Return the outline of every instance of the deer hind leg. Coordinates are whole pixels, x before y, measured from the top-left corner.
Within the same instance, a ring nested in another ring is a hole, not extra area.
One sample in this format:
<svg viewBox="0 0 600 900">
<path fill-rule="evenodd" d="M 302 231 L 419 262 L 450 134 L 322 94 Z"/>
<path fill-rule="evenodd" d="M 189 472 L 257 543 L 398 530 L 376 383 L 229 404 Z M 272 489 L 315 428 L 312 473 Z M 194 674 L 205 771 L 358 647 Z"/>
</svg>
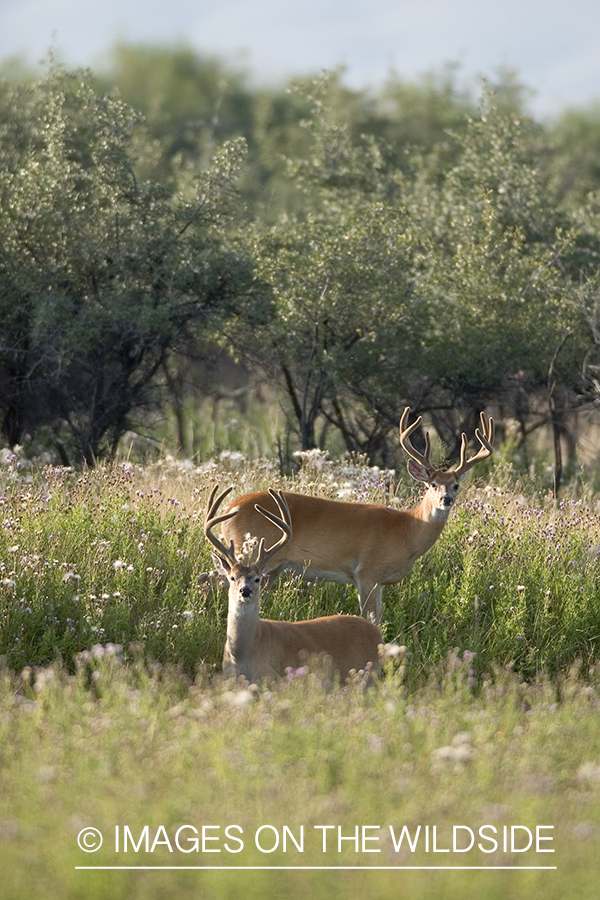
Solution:
<svg viewBox="0 0 600 900">
<path fill-rule="evenodd" d="M 359 601 L 361 615 L 365 617 L 376 624 L 382 623 L 382 588 L 380 584 L 364 584 L 358 581 L 357 586 Z"/>
</svg>

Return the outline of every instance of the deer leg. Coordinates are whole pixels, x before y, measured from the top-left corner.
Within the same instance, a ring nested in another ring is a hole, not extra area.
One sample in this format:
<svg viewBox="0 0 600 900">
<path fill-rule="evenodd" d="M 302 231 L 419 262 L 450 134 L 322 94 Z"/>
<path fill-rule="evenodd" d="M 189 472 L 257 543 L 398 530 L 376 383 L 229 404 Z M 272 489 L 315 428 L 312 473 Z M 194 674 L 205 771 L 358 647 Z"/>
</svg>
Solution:
<svg viewBox="0 0 600 900">
<path fill-rule="evenodd" d="M 376 624 L 380 624 L 382 620 L 382 588 L 380 584 L 365 585 L 359 582 L 357 586 L 359 601 L 361 615 L 365 617 Z"/>
</svg>

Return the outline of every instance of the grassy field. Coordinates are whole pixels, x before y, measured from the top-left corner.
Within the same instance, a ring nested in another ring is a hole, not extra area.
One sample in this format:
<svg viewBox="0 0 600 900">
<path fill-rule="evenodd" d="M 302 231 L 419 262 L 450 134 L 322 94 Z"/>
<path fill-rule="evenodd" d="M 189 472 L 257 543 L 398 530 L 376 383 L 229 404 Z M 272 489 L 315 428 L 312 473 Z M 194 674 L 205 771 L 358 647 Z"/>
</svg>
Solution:
<svg viewBox="0 0 600 900">
<path fill-rule="evenodd" d="M 3 660 L 0 691 L 0 898 L 59 898 L 258 897 L 386 897 L 453 898 L 469 893 L 482 897 L 596 898 L 600 873 L 600 534 L 595 497 L 566 499 L 556 506 L 499 466 L 466 489 L 440 540 L 404 583 L 384 591 L 384 637 L 406 647 L 372 690 L 360 680 L 332 691 L 318 671 L 258 690 L 224 680 L 220 674 L 227 596 L 197 578 L 211 567 L 201 528 L 206 500 L 214 481 L 241 491 L 266 485 L 289 486 L 320 495 L 403 506 L 415 501 L 408 485 L 396 485 L 390 473 L 356 464 L 333 464 L 317 453 L 307 456 L 296 479 L 283 481 L 268 461 L 248 463 L 236 453 L 199 467 L 167 458 L 147 467 L 125 464 L 78 474 L 62 469 L 36 470 L 10 457 L 0 471 L 0 654 Z M 293 620 L 340 610 L 358 612 L 355 589 L 282 579 L 264 601 L 264 614 Z M 100 850 L 89 853 L 97 838 L 91 826 L 104 836 Z M 176 867 L 105 870 L 98 866 Z"/>
</svg>

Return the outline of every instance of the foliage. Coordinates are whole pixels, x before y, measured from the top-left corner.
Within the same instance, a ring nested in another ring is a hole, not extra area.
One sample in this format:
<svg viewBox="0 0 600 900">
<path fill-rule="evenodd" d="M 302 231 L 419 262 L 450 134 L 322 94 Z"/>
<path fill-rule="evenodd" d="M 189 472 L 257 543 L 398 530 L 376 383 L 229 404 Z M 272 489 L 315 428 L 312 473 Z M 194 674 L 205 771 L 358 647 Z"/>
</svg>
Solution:
<svg viewBox="0 0 600 900">
<path fill-rule="evenodd" d="M 212 568 L 202 528 L 208 494 L 215 481 L 242 494 L 268 485 L 358 502 L 380 502 L 401 508 L 412 502 L 402 484 L 393 488 L 392 473 L 360 462 L 333 463 L 319 450 L 302 453 L 302 467 L 295 478 L 277 478 L 275 460 L 247 463 L 240 453 L 231 453 L 197 467 L 166 458 L 146 467 L 129 464 L 97 468 L 80 475 L 58 467 L 36 472 L 18 459 L 9 460 L 2 473 L 0 552 L 0 653 L 17 672 L 25 665 L 47 665 L 59 658 L 72 667 L 75 655 L 97 643 L 144 645 L 147 656 L 166 664 L 181 664 L 191 676 L 200 662 L 209 672 L 220 670 L 225 631 L 226 593 L 199 575 Z M 541 671 L 556 676 L 579 661 L 586 673 L 600 653 L 600 539 L 596 511 L 581 500 L 563 501 L 558 509 L 540 499 L 525 497 L 502 465 L 491 473 L 491 484 L 483 491 L 473 485 L 436 543 L 402 584 L 384 589 L 384 637 L 407 647 L 406 684 L 417 685 L 454 649 L 474 654 L 473 668 L 479 677 L 495 664 L 512 665 L 527 679 Z M 339 612 L 358 613 L 355 587 L 330 584 L 309 584 L 286 575 L 262 601 L 263 616 L 294 621 Z"/>
<path fill-rule="evenodd" d="M 585 203 L 589 194 L 597 191 L 600 185 L 600 106 L 597 101 L 582 109 L 566 109 L 553 123 L 550 134 L 551 149 L 547 166 L 558 198 L 570 207 L 575 209 Z"/>
<path fill-rule="evenodd" d="M 441 177 L 436 167 L 427 164 L 416 178 L 413 195 L 414 217 L 421 223 L 418 289 L 430 302 L 432 328 L 424 338 L 426 357 L 422 367 L 426 373 L 419 408 L 441 407 L 434 419 L 444 441 L 451 447 L 457 436 L 457 422 L 442 411 L 457 406 L 472 410 L 469 424 L 472 428 L 479 410 L 492 401 L 500 402 L 503 412 L 514 416 L 536 390 L 547 385 L 552 359 L 565 336 L 569 333 L 568 358 L 561 357 L 561 377 L 570 387 L 579 388 L 578 365 L 590 343 L 573 295 L 568 272 L 570 255 L 579 240 L 566 216 L 556 207 L 540 176 L 527 128 L 514 115 L 501 112 L 490 95 L 484 95 L 480 118 L 472 120 L 460 142 L 463 150 L 456 164 Z"/>
<path fill-rule="evenodd" d="M 209 171 L 181 171 L 176 191 L 151 179 L 153 156 L 140 117 L 118 99 L 95 93 L 84 72 L 70 74 L 52 65 L 42 82 L 13 88 L 4 97 L 5 113 L 0 141 L 2 159 L 0 225 L 0 300 L 1 308 L 0 377 L 4 435 L 12 445 L 22 442 L 25 433 L 48 424 L 63 453 L 90 462 L 118 442 L 133 413 L 155 404 L 157 377 L 169 354 L 192 328 L 213 329 L 227 316 L 242 314 L 253 285 L 252 266 L 240 242 L 225 233 L 235 211 L 235 180 L 245 151 L 242 140 L 225 146 L 216 154 Z M 261 315 L 255 296 L 252 315 Z"/>
<path fill-rule="evenodd" d="M 337 124 L 330 103 L 336 80 L 320 79 L 306 93 L 313 112 L 305 127 L 311 146 L 298 158 L 288 160 L 288 174 L 305 199 L 298 212 L 285 211 L 271 228 L 259 224 L 254 250 L 260 275 L 271 288 L 277 314 L 261 333 L 255 361 L 277 377 L 287 393 L 302 449 L 318 445 L 317 423 L 336 426 L 350 451 L 358 450 L 388 464 L 396 442 L 387 442 L 405 403 L 431 414 L 444 444 L 455 453 L 461 430 L 473 431 L 480 410 L 490 403 L 499 403 L 503 415 L 524 416 L 536 391 L 547 388 L 550 372 L 574 395 L 583 391 L 580 368 L 592 338 L 577 298 L 576 279 L 584 265 L 595 270 L 597 233 L 591 221 L 584 232 L 557 207 L 541 176 L 531 142 L 532 126 L 497 104 L 490 92 L 484 95 L 481 112 L 455 140 L 459 150 L 452 165 L 441 159 L 442 150 L 414 157 L 409 172 L 390 166 L 374 138 L 353 139 L 350 128 Z"/>
<path fill-rule="evenodd" d="M 236 72 L 218 58 L 201 56 L 185 44 L 168 47 L 123 44 L 116 44 L 102 65 L 101 74 L 96 76 L 104 91 L 111 92 L 116 85 L 126 103 L 143 113 L 151 136 L 159 142 L 165 156 L 164 164 L 179 157 L 199 162 L 207 168 L 216 148 L 227 140 L 235 140 L 242 137 L 251 142 L 253 131 L 253 95 L 242 72 Z"/>
<path fill-rule="evenodd" d="M 316 421 L 323 414 L 340 429 L 348 449 L 376 452 L 377 424 L 361 437 L 346 425 L 348 402 L 364 391 L 363 383 L 375 369 L 383 379 L 386 366 L 381 329 L 383 321 L 389 331 L 403 331 L 403 344 L 395 349 L 398 356 L 412 344 L 420 320 L 410 299 L 408 266 L 410 247 L 399 208 L 385 202 L 390 180 L 380 173 L 382 163 L 377 145 L 369 139 L 354 145 L 347 129 L 330 123 L 322 113 L 322 85 L 310 97 L 318 116 L 306 126 L 313 146 L 305 159 L 288 161 L 289 175 L 306 200 L 298 213 L 285 212 L 272 227 L 257 229 L 255 248 L 259 276 L 269 285 L 277 314 L 260 333 L 258 363 L 275 373 L 285 387 L 296 422 L 302 450 L 317 446 Z"/>
<path fill-rule="evenodd" d="M 399 877 L 412 898 L 458 898 L 474 890 L 482 898 L 499 898 L 510 893 L 533 898 L 592 897 L 598 881 L 593 850 L 600 813 L 598 679 L 584 686 L 574 670 L 561 683 L 561 701 L 549 681 L 525 685 L 511 671 L 499 668 L 475 695 L 470 685 L 469 661 L 452 654 L 418 693 L 407 693 L 400 671 L 375 690 L 366 691 L 360 680 L 341 690 L 325 690 L 317 674 L 291 679 L 258 693 L 230 682 L 208 685 L 200 678 L 192 685 L 164 665 L 149 669 L 139 659 L 127 667 L 113 646 L 80 657 L 74 676 L 59 666 L 24 671 L 19 677 L 3 670 L 0 683 L 0 821 L 2 822 L 3 875 L 0 896 L 10 900 L 32 891 L 49 898 L 189 896 L 198 886 L 213 899 L 230 897 L 241 890 L 248 896 L 347 897 L 349 890 L 397 898 Z M 527 831 L 542 827 L 540 834 L 552 840 L 538 845 L 553 852 L 503 852 L 503 832 L 517 826 L 518 850 L 527 846 Z M 95 854 L 82 851 L 76 842 L 84 830 L 94 826 L 103 836 L 103 844 Z M 468 828 L 477 836 L 477 843 L 486 851 L 494 849 L 486 838 L 497 835 L 496 852 L 462 851 L 468 845 Z M 405 826 L 412 841 L 421 830 L 413 853 L 405 838 L 398 852 L 393 848 Z M 151 866 L 153 871 L 103 871 L 102 866 Z M 451 866 L 453 871 L 412 871 L 411 866 Z M 463 827 L 457 832 L 459 850 L 452 853 L 452 825 Z M 460 866 L 485 866 L 488 871 L 463 871 Z M 432 828 L 435 826 L 437 854 L 432 852 Z M 429 852 L 425 849 L 425 829 L 429 827 Z M 357 871 L 338 871 L 339 866 L 357 867 Z M 249 871 L 237 867 L 276 867 Z"/>
<path fill-rule="evenodd" d="M 226 352 L 245 364 L 249 387 L 263 380 L 270 398 L 283 396 L 285 426 L 278 438 L 282 462 L 289 468 L 292 450 L 322 446 L 367 454 L 371 461 L 390 465 L 397 453 L 396 424 L 405 403 L 428 414 L 449 454 L 455 454 L 461 430 L 472 432 L 481 408 L 492 405 L 499 417 L 518 420 L 521 442 L 538 424 L 551 421 L 555 438 L 567 429 L 569 412 L 597 398 L 597 289 L 600 233 L 593 170 L 571 194 L 559 185 L 562 173 L 577 162 L 568 147 L 569 121 L 546 129 L 523 116 L 527 92 L 511 71 L 500 72 L 496 84 L 484 89 L 478 112 L 472 89 L 461 86 L 453 66 L 408 85 L 393 74 L 379 93 L 346 89 L 342 71 L 299 82 L 291 91 L 250 87 L 246 74 L 182 45 L 169 48 L 117 45 L 100 78 L 89 73 L 67 73 L 52 65 L 40 83 L 8 81 L 2 86 L 0 257 L 1 296 L 0 389 L 4 436 L 12 446 L 33 432 L 48 433 L 63 462 L 113 453 L 123 432 L 136 422 L 152 429 L 149 412 L 175 419 L 178 445 L 190 454 L 207 446 L 204 435 L 192 447 L 188 437 L 206 386 L 206 361 Z M 576 141 L 582 152 L 593 144 L 594 113 L 591 109 Z M 92 86 L 117 84 L 127 103 Z"/>
</svg>

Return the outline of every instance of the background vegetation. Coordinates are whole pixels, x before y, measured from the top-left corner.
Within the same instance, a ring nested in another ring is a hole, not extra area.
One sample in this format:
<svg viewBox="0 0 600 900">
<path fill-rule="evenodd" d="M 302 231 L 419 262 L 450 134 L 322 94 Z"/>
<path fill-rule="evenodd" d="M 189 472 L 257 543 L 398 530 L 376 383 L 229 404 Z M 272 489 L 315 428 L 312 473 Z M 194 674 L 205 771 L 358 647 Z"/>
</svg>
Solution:
<svg viewBox="0 0 600 900">
<path fill-rule="evenodd" d="M 493 408 L 501 426 L 513 422 L 513 438 L 523 456 L 532 430 L 550 424 L 560 482 L 560 435 L 573 463 L 578 411 L 593 409 L 598 394 L 598 122 L 596 110 L 569 110 L 553 123 L 537 123 L 526 117 L 526 90 L 509 71 L 474 95 L 451 67 L 410 85 L 393 76 L 377 92 L 349 91 L 338 72 L 273 91 L 254 87 L 247 75 L 188 49 L 118 45 L 99 72 L 67 72 L 50 60 L 43 77 L 16 76 L 9 65 L 0 92 L 0 285 L 0 425 L 6 443 L 47 451 L 63 465 L 113 454 L 127 432 L 147 436 L 146 450 L 163 442 L 189 456 L 224 450 L 259 451 L 277 445 L 282 469 L 289 471 L 296 448 L 366 453 L 371 464 L 391 465 L 398 452 L 395 429 L 405 403 L 428 415 L 449 453 L 455 452 L 461 429 L 472 430 L 483 407 Z"/>
</svg>

